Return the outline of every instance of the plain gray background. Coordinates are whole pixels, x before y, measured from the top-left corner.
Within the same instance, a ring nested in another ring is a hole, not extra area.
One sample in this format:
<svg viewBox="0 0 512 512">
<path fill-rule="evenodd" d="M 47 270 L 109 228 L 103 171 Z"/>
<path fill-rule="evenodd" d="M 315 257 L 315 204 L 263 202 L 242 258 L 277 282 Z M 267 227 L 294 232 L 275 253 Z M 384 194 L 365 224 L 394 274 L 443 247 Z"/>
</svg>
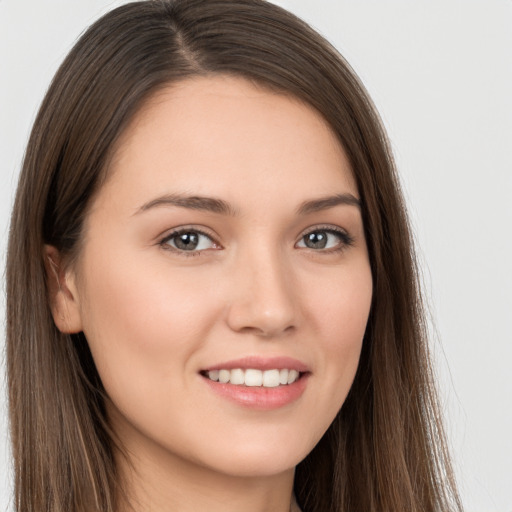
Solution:
<svg viewBox="0 0 512 512">
<path fill-rule="evenodd" d="M 298 14 L 320 31 L 343 53 L 363 80 L 380 111 L 391 138 L 409 206 L 423 270 L 426 292 L 433 318 L 432 333 L 444 409 L 462 496 L 468 512 L 512 512 L 512 384 L 510 365 L 512 358 L 512 202 L 512 0 L 365 0 L 279 0 L 279 4 Z M 34 115 L 53 73 L 79 34 L 102 13 L 122 3 L 105 0 L 0 0 L 0 250 L 2 270 L 4 265 L 9 213 L 24 147 Z M 10 510 L 10 469 L 4 382 L 2 378 L 0 401 L 0 511 Z M 3 347 L 4 297 L 0 305 L 0 340 Z M 5 373 L 2 357 L 1 376 Z"/>
</svg>

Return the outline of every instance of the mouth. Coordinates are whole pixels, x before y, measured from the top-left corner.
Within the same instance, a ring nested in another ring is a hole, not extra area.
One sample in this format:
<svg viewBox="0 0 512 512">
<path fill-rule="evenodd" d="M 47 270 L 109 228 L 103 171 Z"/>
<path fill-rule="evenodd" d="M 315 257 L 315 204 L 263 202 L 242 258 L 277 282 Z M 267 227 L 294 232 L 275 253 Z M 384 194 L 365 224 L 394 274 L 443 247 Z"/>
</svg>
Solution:
<svg viewBox="0 0 512 512">
<path fill-rule="evenodd" d="M 277 409 L 297 401 L 305 391 L 311 372 L 307 365 L 295 359 L 284 357 L 265 358 L 255 357 L 249 357 L 223 363 L 204 369 L 199 372 L 209 389 L 219 396 L 244 407 L 262 410 Z"/>
<path fill-rule="evenodd" d="M 305 373 L 292 368 L 292 369 L 285 368 L 279 369 L 278 368 L 263 370 L 252 368 L 245 369 L 239 368 L 233 369 L 218 369 L 200 372 L 202 375 L 212 381 L 224 384 L 229 384 L 238 386 L 253 387 L 275 388 L 275 387 L 291 385 L 300 379 Z"/>
</svg>

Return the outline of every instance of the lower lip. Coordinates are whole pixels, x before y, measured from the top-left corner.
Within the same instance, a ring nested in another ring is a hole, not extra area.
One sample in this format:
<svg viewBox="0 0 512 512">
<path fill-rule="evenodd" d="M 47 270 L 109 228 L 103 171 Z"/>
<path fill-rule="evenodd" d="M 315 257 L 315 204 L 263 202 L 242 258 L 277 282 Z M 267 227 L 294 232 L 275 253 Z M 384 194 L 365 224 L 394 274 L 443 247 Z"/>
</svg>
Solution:
<svg viewBox="0 0 512 512">
<path fill-rule="evenodd" d="M 306 387 L 309 374 L 302 374 L 300 378 L 292 384 L 282 385 L 275 387 L 265 387 L 261 386 L 255 387 L 222 383 L 208 379 L 207 377 L 201 376 L 206 384 L 217 394 L 231 401 L 243 406 L 254 409 L 267 410 L 277 409 L 292 403 L 301 397 Z"/>
</svg>

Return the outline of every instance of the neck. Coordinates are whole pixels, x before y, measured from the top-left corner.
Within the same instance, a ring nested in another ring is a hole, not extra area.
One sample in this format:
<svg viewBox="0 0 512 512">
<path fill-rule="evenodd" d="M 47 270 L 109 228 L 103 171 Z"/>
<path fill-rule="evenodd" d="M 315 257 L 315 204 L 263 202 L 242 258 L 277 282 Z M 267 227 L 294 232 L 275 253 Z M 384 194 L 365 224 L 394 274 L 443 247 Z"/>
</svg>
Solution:
<svg viewBox="0 0 512 512">
<path fill-rule="evenodd" d="M 117 456 L 124 496 L 119 497 L 119 512 L 141 512 L 149 510 L 153 512 L 195 512 L 200 509 L 212 512 L 265 512 L 269 510 L 276 512 L 289 512 L 291 506 L 294 472 L 293 468 L 277 475 L 263 476 L 240 476 L 224 474 L 169 454 L 165 457 L 153 457 L 146 453 L 144 458 L 129 456 Z"/>
</svg>

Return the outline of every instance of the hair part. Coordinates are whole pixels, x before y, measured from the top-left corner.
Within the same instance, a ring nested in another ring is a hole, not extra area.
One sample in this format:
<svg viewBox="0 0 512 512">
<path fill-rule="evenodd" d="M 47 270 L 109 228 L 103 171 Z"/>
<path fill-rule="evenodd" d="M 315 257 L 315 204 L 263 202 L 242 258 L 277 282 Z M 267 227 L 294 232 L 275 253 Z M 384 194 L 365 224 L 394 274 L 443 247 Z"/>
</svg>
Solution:
<svg viewBox="0 0 512 512">
<path fill-rule="evenodd" d="M 105 414 L 105 393 L 83 334 L 65 335 L 55 327 L 50 308 L 43 255 L 44 244 L 53 245 L 71 263 L 78 254 L 90 202 L 108 175 L 109 161 L 121 134 L 146 100 L 160 89 L 194 76 L 218 74 L 240 76 L 269 89 L 292 95 L 318 110 L 334 130 L 350 161 L 359 191 L 374 286 L 373 301 L 356 378 L 342 409 L 320 442 L 297 468 L 295 480 L 296 499 L 305 512 L 388 511 L 406 510 L 427 512 L 461 510 L 446 446 L 427 347 L 424 315 L 412 241 L 405 208 L 386 136 L 371 100 L 349 65 L 328 42 L 295 16 L 263 0 L 154 0 L 129 3 L 108 13 L 90 27 L 78 41 L 57 72 L 38 113 L 27 148 L 12 215 L 7 260 L 7 365 L 11 432 L 15 469 L 15 508 L 19 511 L 83 512 L 92 510 L 115 512 L 120 492 L 114 453 L 120 450 Z"/>
</svg>

